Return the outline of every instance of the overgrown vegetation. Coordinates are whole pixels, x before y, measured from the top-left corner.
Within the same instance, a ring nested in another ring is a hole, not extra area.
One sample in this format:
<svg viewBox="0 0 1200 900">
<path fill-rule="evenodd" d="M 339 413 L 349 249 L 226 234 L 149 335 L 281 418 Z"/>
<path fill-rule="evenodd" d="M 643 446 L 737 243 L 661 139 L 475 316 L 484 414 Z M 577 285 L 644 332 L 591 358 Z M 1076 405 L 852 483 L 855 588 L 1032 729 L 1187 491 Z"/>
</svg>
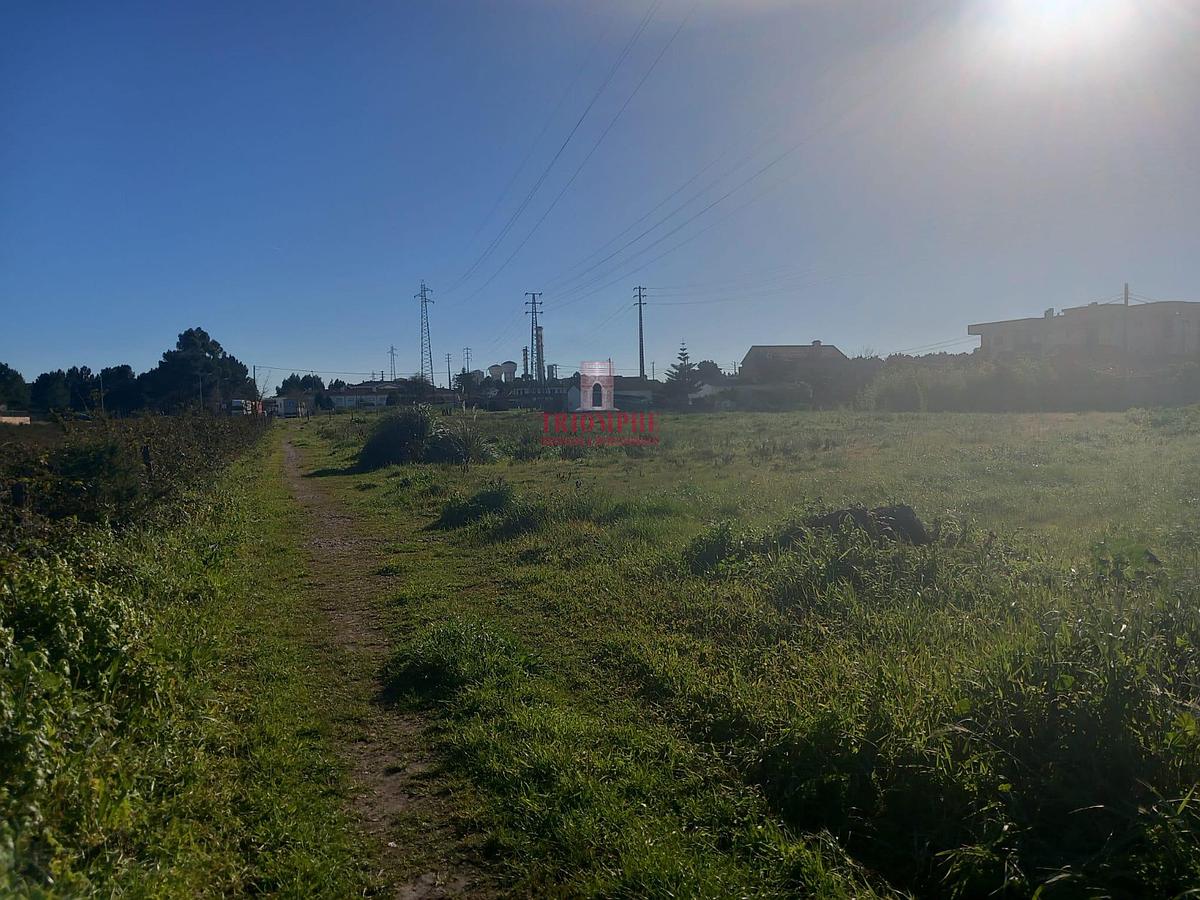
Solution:
<svg viewBox="0 0 1200 900">
<path fill-rule="evenodd" d="M 942 355 L 926 357 L 895 357 L 886 361 L 863 391 L 859 403 L 867 408 L 903 412 L 982 412 L 1123 410 L 1141 406 L 1193 404 L 1200 400 L 1200 364 L 1195 362 L 1167 364 L 1157 371 L 1128 372 L 1064 358 L 1021 359 L 1000 363 L 983 360 L 971 355 Z"/>
<path fill-rule="evenodd" d="M 280 487 L 271 488 L 256 442 L 262 428 L 249 420 L 197 418 L 74 425 L 55 441 L 6 445 L 0 464 L 0 487 L 4 492 L 0 538 L 0 875 L 0 894 L 29 896 L 208 895 L 285 892 L 345 896 L 370 886 L 360 850 L 340 809 L 340 777 L 314 728 L 322 721 L 295 649 L 305 638 L 295 630 L 287 578 L 298 562 L 288 540 Z M 251 453 L 227 475 L 223 468 Z"/>
<path fill-rule="evenodd" d="M 263 434 L 264 422 L 258 418 L 189 415 L 172 417 L 148 416 L 135 419 L 61 423 L 51 434 L 17 430 L 9 441 L 0 445 L 0 491 L 7 501 L 0 513 L 0 527 L 10 530 L 23 522 L 34 527 L 41 520 L 57 521 L 69 518 L 91 523 L 127 524 L 148 514 L 155 506 L 213 478 L 214 474 L 252 445 Z"/>
<path fill-rule="evenodd" d="M 416 462 L 451 463 L 466 466 L 473 462 L 486 462 L 495 458 L 495 452 L 480 430 L 476 413 L 458 415 L 444 423 L 430 407 L 416 406 L 381 417 L 376 421 L 358 455 L 358 468 L 369 471 L 391 465 L 403 465 Z"/>
<path fill-rule="evenodd" d="M 758 895 L 910 893 L 926 896 L 1176 896 L 1200 886 L 1200 725 L 1200 530 L 1194 410 L 1153 410 L 1121 416 L 969 417 L 871 414 L 664 417 L 661 446 L 642 458 L 600 449 L 574 457 L 523 453 L 522 431 L 537 424 L 516 414 L 488 419 L 508 460 L 469 472 L 412 466 L 385 491 L 341 493 L 359 513 L 414 532 L 398 549 L 397 572 L 405 576 L 402 637 L 389 672 L 397 698 L 441 715 L 448 758 L 494 802 L 489 827 L 519 883 L 530 890 L 597 895 Z M 855 530 L 814 530 L 805 523 L 830 507 L 885 504 L 909 499 L 929 524 L 932 544 L 912 547 Z"/>
</svg>

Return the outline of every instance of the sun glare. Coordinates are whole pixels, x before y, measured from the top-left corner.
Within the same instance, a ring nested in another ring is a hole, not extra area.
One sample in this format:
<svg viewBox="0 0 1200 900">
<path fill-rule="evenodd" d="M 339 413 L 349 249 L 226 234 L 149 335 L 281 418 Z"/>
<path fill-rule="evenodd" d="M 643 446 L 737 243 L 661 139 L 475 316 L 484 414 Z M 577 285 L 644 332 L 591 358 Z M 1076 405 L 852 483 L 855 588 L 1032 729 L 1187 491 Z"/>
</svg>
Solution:
<svg viewBox="0 0 1200 900">
<path fill-rule="evenodd" d="M 987 0 L 989 7 L 985 17 L 988 38 L 1004 51 L 1032 62 L 1066 61 L 1107 50 L 1115 45 L 1132 23 L 1136 0 Z"/>
</svg>

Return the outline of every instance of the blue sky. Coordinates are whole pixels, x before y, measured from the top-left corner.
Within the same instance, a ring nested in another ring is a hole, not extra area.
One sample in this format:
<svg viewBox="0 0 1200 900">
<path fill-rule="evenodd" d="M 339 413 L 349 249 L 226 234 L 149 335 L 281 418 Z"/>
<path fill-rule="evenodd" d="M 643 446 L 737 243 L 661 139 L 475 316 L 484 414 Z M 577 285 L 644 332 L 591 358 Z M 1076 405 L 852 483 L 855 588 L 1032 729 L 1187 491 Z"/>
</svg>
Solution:
<svg viewBox="0 0 1200 900">
<path fill-rule="evenodd" d="M 150 366 L 183 328 L 201 325 L 248 365 L 349 373 L 383 369 L 393 343 L 400 373 L 418 369 L 420 279 L 433 289 L 432 344 L 440 383 L 470 345 L 476 366 L 519 356 L 528 334 L 523 292 L 544 291 L 547 359 L 573 372 L 581 359 L 612 357 L 622 370 L 637 370 L 635 285 L 648 287 L 647 356 L 661 373 L 685 339 L 695 357 L 731 364 L 753 343 L 831 342 L 849 351 L 969 346 L 966 324 L 1116 296 L 1127 279 L 1143 297 L 1200 298 L 1200 9 L 1191 0 L 672 0 L 593 3 L 535 0 L 442 3 L 11 3 L 0 14 L 0 358 L 27 375 L 70 364 Z"/>
</svg>

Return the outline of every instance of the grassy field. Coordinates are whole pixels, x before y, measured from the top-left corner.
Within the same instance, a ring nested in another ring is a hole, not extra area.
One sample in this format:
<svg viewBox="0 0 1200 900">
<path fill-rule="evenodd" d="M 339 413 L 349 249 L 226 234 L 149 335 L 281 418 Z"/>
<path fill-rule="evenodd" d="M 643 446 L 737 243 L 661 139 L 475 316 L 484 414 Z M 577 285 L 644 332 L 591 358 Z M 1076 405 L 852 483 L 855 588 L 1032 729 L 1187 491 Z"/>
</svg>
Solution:
<svg viewBox="0 0 1200 900">
<path fill-rule="evenodd" d="M 1200 773 L 1200 584 L 1200 414 L 1183 411 L 1083 415 L 897 415 L 856 413 L 665 416 L 659 448 L 563 451 L 538 447 L 539 414 L 491 414 L 456 423 L 491 440 L 496 461 L 467 467 L 412 464 L 365 471 L 356 462 L 374 420 L 346 415 L 289 427 L 312 472 L 369 528 L 394 535 L 386 576 L 396 645 L 387 673 L 397 698 L 433 717 L 436 739 L 453 767 L 490 802 L 482 822 L 492 856 L 518 891 L 618 896 L 953 895 L 1173 895 L 1200 886 L 1199 816 L 1193 795 Z M 932 547 L 873 542 L 860 532 L 816 533 L 802 525 L 812 511 L 908 502 L 935 532 Z"/>
</svg>

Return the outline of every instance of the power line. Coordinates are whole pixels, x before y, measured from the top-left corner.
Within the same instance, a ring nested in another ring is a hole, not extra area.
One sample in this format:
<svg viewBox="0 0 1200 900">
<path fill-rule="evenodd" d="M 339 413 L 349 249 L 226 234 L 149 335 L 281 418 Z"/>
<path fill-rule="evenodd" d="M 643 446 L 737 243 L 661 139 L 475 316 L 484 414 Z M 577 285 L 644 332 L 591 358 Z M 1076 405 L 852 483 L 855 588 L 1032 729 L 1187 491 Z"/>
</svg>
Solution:
<svg viewBox="0 0 1200 900">
<path fill-rule="evenodd" d="M 574 182 L 657 66 L 689 19 L 691 14 L 691 10 L 679 24 L 654 60 L 601 133 L 575 170 L 521 241 L 493 274 L 461 302 L 466 302 L 478 295 L 506 268 L 525 246 Z"/>
<path fill-rule="evenodd" d="M 964 337 L 955 338 L 924 345 L 891 351 L 888 355 L 901 355 L 934 351 L 964 343 L 973 341 L 978 337 L 969 335 Z"/>
<path fill-rule="evenodd" d="M 623 48 L 612 66 L 554 155 L 532 187 L 498 234 L 469 268 L 454 284 L 449 290 L 455 290 L 472 275 L 491 254 L 505 237 L 541 187 L 603 92 L 607 89 L 617 71 L 643 32 L 662 0 L 654 0 L 632 35 Z"/>
<path fill-rule="evenodd" d="M 527 165 L 537 147 L 545 136 L 590 62 L 590 54 L 581 63 L 575 74 L 546 119 L 540 131 L 528 149 L 517 168 L 492 206 L 472 235 L 472 243 L 495 213 Z M 603 44 L 602 39 L 596 46 Z"/>
<path fill-rule="evenodd" d="M 743 155 L 734 165 L 720 174 L 652 224 L 616 249 L 570 277 L 566 277 L 566 273 L 551 279 L 550 283 L 556 290 L 586 279 L 589 273 L 594 271 L 652 232 L 684 210 L 750 161 L 759 150 L 773 139 L 773 135 L 760 143 L 748 153 Z M 604 247 L 610 246 L 635 226 L 629 226 L 615 238 L 606 243 Z M 572 267 L 573 269 L 602 252 L 603 248 Z M 644 221 L 650 214 L 645 214 L 638 221 Z M 654 208 L 659 209 L 667 201 L 663 201 Z M 577 285 L 567 291 L 578 290 L 581 285 Z"/>
<path fill-rule="evenodd" d="M 873 89 L 863 94 L 855 101 L 840 107 L 837 112 L 803 137 L 789 145 L 765 164 L 677 226 L 634 254 L 634 257 L 645 253 L 723 202 L 735 193 L 762 177 L 823 133 L 840 122 L 872 98 L 882 92 L 891 83 L 890 79 L 880 81 Z M 698 198 L 698 194 L 673 210 L 654 224 L 572 279 L 577 280 L 590 271 L 612 259 L 671 219 Z M 688 243 L 698 235 L 694 235 L 667 251 L 673 252 Z M 569 290 L 568 294 L 587 289 L 591 284 L 583 284 Z M 940 11 L 940 4 L 922 19 L 927 21 Z M 722 221 L 750 203 L 736 208 L 717 221 Z M 627 277 L 642 268 L 624 272 L 623 277 Z M 761 192 L 749 202 L 760 199 L 766 192 Z M 617 266 L 625 265 L 632 261 L 632 257 Z M 650 262 L 661 259 L 667 253 L 663 253 Z M 600 280 L 608 276 L 600 276 Z"/>
<path fill-rule="evenodd" d="M 278 366 L 258 364 L 257 369 L 267 372 L 274 371 L 287 371 L 293 373 L 304 372 L 308 372 L 312 374 L 334 375 L 374 376 L 375 372 L 334 370 L 320 370 L 305 366 L 300 367 L 288 366 Z"/>
<path fill-rule="evenodd" d="M 590 261 L 650 216 L 684 190 L 702 175 L 729 155 L 734 145 L 728 144 L 722 152 L 649 210 L 594 252 L 571 266 L 562 273 L 548 280 L 547 285 L 553 292 L 560 286 L 586 274 L 586 270 L 578 275 L 568 278 L 574 270 Z M 667 220 L 702 196 L 753 158 L 760 150 L 778 137 L 782 129 L 776 126 L 769 136 L 760 141 L 730 168 L 691 196 L 681 205 L 668 214 L 663 221 Z M 834 70 L 835 64 L 831 62 L 821 67 L 820 71 L 804 80 L 817 84 Z M 749 74 L 745 74 L 742 79 L 743 87 L 750 82 Z"/>
<path fill-rule="evenodd" d="M 729 154 L 728 146 L 723 152 L 694 174 L 640 217 L 611 239 L 604 244 L 596 251 L 580 260 L 564 271 L 562 275 L 550 279 L 548 284 L 553 290 L 560 282 L 567 283 L 574 279 L 565 277 L 580 266 L 585 264 L 606 250 L 624 236 L 672 200 L 693 183 L 701 176 Z"/>
</svg>

